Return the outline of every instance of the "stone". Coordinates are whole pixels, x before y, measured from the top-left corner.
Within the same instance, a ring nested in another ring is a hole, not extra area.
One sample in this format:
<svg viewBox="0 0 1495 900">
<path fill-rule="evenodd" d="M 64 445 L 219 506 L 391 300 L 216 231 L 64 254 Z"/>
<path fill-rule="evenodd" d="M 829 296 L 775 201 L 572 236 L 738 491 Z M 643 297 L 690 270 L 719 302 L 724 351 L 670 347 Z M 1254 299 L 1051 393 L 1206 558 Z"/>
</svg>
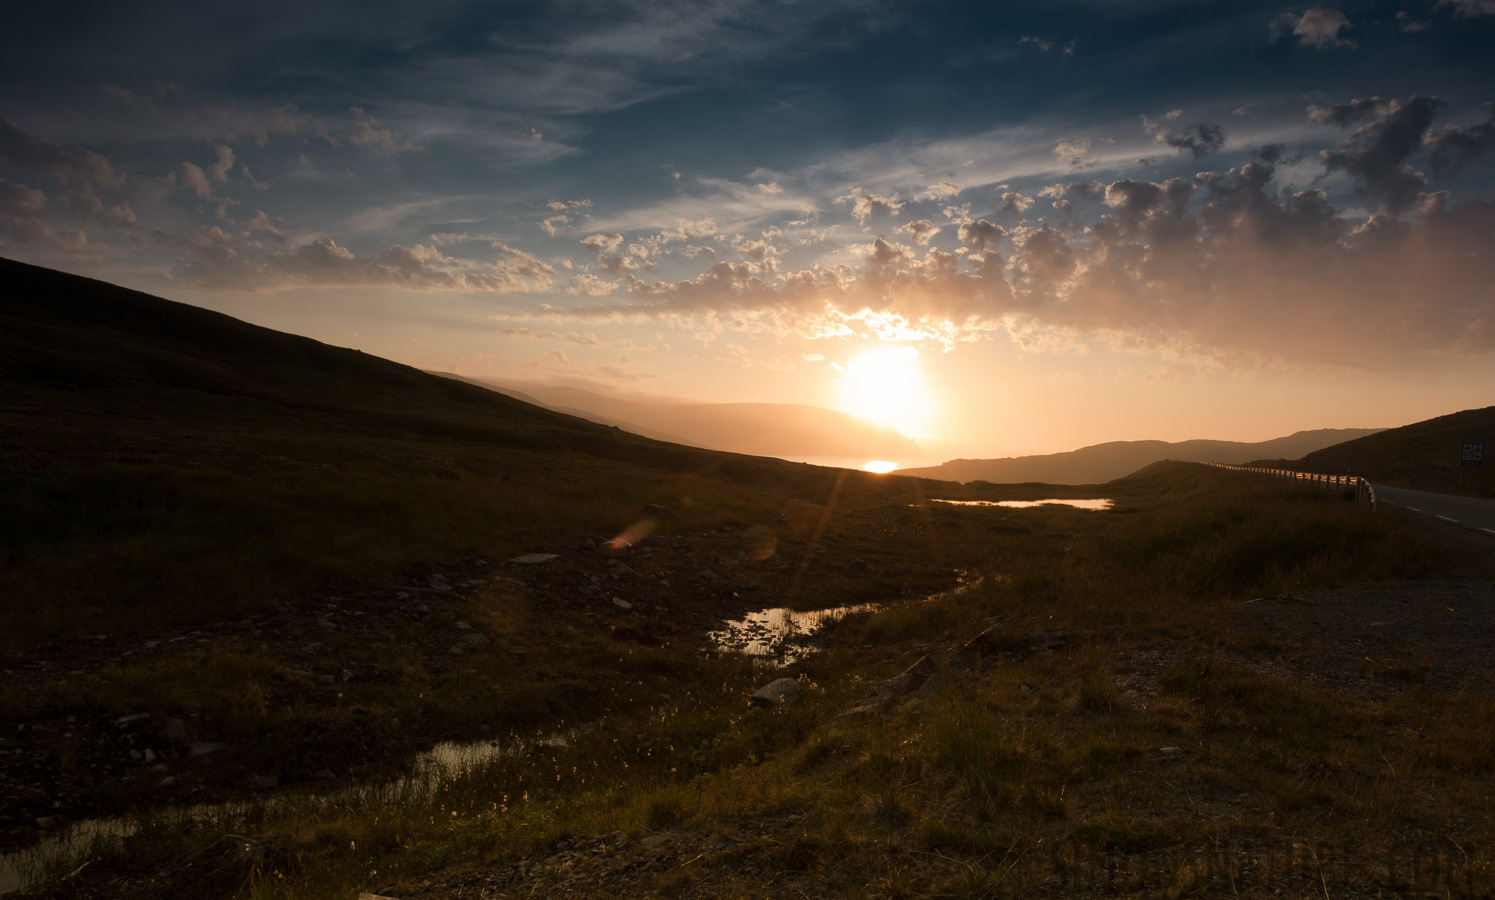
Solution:
<svg viewBox="0 0 1495 900">
<path fill-rule="evenodd" d="M 320 675 L 316 677 L 319 685 L 330 685 L 334 684 L 335 680 L 334 676 L 330 675 Z"/>
<path fill-rule="evenodd" d="M 224 836 L 222 840 L 229 844 L 236 859 L 242 862 L 248 862 L 260 859 L 265 855 L 265 848 L 263 844 L 243 836 L 230 834 Z"/>
<path fill-rule="evenodd" d="M 560 750 L 569 748 L 569 743 L 564 737 L 556 736 L 540 741 L 537 746 L 543 749 Z"/>
<path fill-rule="evenodd" d="M 246 782 L 250 787 L 260 789 L 270 789 L 278 786 L 278 780 L 276 776 L 262 776 L 252 775 L 247 778 Z"/>
<path fill-rule="evenodd" d="M 49 830 L 57 826 L 57 818 L 52 816 L 44 816 L 35 818 L 35 824 L 40 828 L 44 830 Z"/>
<path fill-rule="evenodd" d="M 124 727 L 130 724 L 148 719 L 152 715 L 148 713 L 138 713 L 122 716 L 115 720 L 114 724 L 120 727 Z"/>
<path fill-rule="evenodd" d="M 966 644 L 945 666 L 945 671 L 958 672 L 980 668 L 999 653 L 1002 626 L 998 624 L 987 628 Z"/>
<path fill-rule="evenodd" d="M 167 718 L 161 731 L 162 736 L 166 739 L 175 743 L 179 743 L 185 740 L 186 736 L 186 726 L 184 720 L 177 718 Z"/>
<path fill-rule="evenodd" d="M 225 749 L 227 745 L 223 743 L 213 742 L 196 742 L 188 746 L 189 756 L 196 757 L 207 756 Z"/>
<path fill-rule="evenodd" d="M 346 683 L 352 680 L 353 674 L 350 670 L 344 669 L 341 674 L 342 681 Z"/>
<path fill-rule="evenodd" d="M 479 632 L 473 632 L 464 635 L 459 639 L 459 643 L 471 646 L 480 646 L 490 643 L 489 638 L 485 635 Z"/>
<path fill-rule="evenodd" d="M 619 608 L 625 610 L 630 610 L 634 607 L 632 603 L 619 597 L 612 597 L 612 603 Z"/>
<path fill-rule="evenodd" d="M 328 768 L 324 768 L 313 774 L 312 778 L 321 779 L 329 779 L 334 777 L 334 773 Z"/>
<path fill-rule="evenodd" d="M 1173 758 L 1177 758 L 1183 755 L 1182 749 L 1176 746 L 1168 746 L 1159 748 L 1159 753 L 1166 757 Z"/>
<path fill-rule="evenodd" d="M 509 560 L 509 562 L 520 565 L 531 566 L 544 564 L 558 558 L 558 554 L 537 552 L 522 555 Z"/>
<path fill-rule="evenodd" d="M 169 787 L 175 784 L 176 780 L 175 776 L 165 776 L 158 781 L 158 787 Z"/>
<path fill-rule="evenodd" d="M 798 701 L 801 690 L 801 685 L 795 678 L 784 677 L 775 680 L 761 687 L 750 696 L 750 704 L 769 708 L 779 708 L 792 706 Z"/>
<path fill-rule="evenodd" d="M 145 762 L 152 763 L 156 761 L 157 757 L 153 750 L 150 748 L 146 748 L 143 754 Z"/>
<path fill-rule="evenodd" d="M 634 570 L 624 563 L 618 560 L 610 560 L 608 564 L 608 570 L 610 574 L 617 575 L 630 575 L 634 574 Z"/>
</svg>

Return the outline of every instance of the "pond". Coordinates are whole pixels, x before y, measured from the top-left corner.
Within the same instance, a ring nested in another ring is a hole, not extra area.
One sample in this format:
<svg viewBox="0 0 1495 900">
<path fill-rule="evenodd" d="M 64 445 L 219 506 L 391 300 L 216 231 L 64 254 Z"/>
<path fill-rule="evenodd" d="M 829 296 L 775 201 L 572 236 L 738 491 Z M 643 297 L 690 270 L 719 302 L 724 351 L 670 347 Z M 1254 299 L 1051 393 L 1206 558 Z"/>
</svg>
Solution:
<svg viewBox="0 0 1495 900">
<path fill-rule="evenodd" d="M 1020 508 L 1032 508 L 1050 505 L 1064 505 L 1086 510 L 1101 511 L 1110 509 L 1114 502 L 1109 499 L 1069 499 L 1052 498 L 1037 500 L 1007 500 L 999 501 L 932 499 L 931 502 L 960 506 Z"/>
</svg>

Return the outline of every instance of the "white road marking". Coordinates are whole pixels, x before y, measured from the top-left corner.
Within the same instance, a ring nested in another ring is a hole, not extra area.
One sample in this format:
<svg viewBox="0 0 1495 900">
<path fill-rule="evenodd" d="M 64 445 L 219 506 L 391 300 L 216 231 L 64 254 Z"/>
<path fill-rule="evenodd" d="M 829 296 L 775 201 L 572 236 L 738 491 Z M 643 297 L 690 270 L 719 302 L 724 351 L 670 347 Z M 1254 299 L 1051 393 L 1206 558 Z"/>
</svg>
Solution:
<svg viewBox="0 0 1495 900">
<path fill-rule="evenodd" d="M 1458 520 L 1454 519 L 1445 516 L 1439 515 L 1435 517 L 1451 523 L 1458 524 Z"/>
<path fill-rule="evenodd" d="M 1421 509 L 1408 506 L 1406 508 L 1412 511 L 1421 513 L 1422 511 Z"/>
<path fill-rule="evenodd" d="M 1491 534 L 1495 534 L 1495 529 L 1483 528 L 1481 528 L 1481 530 Z"/>
</svg>

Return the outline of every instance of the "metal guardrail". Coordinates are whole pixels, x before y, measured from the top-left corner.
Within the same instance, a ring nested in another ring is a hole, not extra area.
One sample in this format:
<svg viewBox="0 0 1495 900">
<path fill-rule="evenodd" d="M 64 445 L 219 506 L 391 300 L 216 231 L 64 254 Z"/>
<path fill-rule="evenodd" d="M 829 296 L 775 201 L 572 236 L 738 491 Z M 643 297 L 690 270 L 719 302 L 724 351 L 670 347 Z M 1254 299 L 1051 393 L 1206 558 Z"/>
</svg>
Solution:
<svg viewBox="0 0 1495 900">
<path fill-rule="evenodd" d="M 1330 486 L 1342 485 L 1355 487 L 1357 492 L 1357 502 L 1367 506 L 1374 512 L 1377 507 L 1377 501 L 1373 486 L 1362 477 L 1350 475 L 1330 475 L 1275 468 L 1254 467 L 1195 460 L 1189 462 L 1235 471 L 1248 472 L 1267 475 L 1278 479 L 1303 481 Z"/>
</svg>

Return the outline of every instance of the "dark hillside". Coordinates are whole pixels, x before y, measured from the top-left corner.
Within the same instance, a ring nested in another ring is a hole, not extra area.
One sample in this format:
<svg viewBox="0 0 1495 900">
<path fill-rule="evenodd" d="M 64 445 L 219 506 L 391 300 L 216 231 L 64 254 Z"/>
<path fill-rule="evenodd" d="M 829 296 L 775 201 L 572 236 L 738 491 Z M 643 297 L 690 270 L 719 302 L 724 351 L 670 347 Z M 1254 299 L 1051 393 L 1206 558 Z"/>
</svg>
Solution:
<svg viewBox="0 0 1495 900">
<path fill-rule="evenodd" d="M 1347 472 L 1390 485 L 1437 492 L 1474 494 L 1472 471 L 1461 466 L 1460 453 L 1463 439 L 1484 438 L 1487 456 L 1477 490 L 1478 496 L 1495 497 L 1495 478 L 1487 455 L 1495 446 L 1495 406 L 1470 409 L 1397 428 L 1331 446 L 1308 454 L 1292 465 L 1311 471 L 1337 474 Z"/>
<path fill-rule="evenodd" d="M 662 443 L 525 403 L 481 387 L 93 280 L 0 259 L 0 634 L 11 641 L 150 620 L 176 622 L 230 615 L 328 584 L 388 584 L 404 569 L 466 554 L 511 555 L 591 534 L 612 535 L 637 521 L 645 503 L 676 507 L 678 527 L 712 527 L 793 497 L 824 497 L 839 474 L 831 470 Z M 851 485 L 876 485 L 875 479 L 853 474 Z"/>
</svg>

